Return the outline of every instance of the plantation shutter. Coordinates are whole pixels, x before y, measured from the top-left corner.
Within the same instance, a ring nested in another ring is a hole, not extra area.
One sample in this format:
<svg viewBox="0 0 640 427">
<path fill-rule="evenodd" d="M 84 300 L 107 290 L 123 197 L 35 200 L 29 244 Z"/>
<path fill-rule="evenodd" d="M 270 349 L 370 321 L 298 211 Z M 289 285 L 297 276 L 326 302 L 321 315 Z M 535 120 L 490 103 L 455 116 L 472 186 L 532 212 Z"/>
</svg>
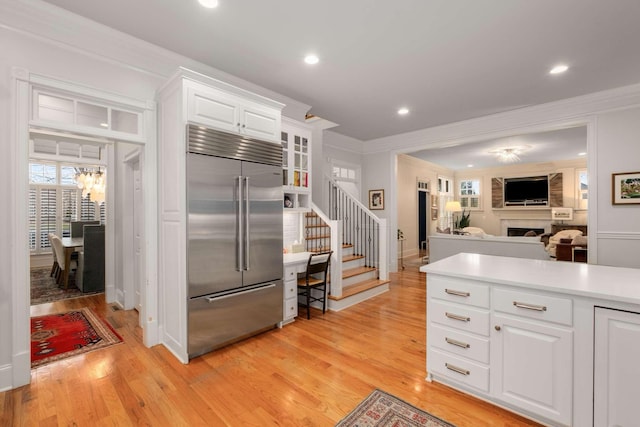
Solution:
<svg viewBox="0 0 640 427">
<path fill-rule="evenodd" d="M 95 212 L 95 203 L 90 201 L 89 197 L 82 197 L 81 200 L 81 206 L 80 221 L 88 221 L 95 220 L 96 217 Z"/>
<path fill-rule="evenodd" d="M 70 228 L 70 223 L 77 220 L 77 208 L 78 190 L 74 188 L 62 188 L 62 237 L 71 237 Z"/>
<path fill-rule="evenodd" d="M 38 232 L 37 229 L 38 220 L 37 222 L 37 191 L 34 187 L 29 189 L 28 206 L 28 216 L 29 238 L 29 247 L 30 251 L 34 251 L 37 249 L 36 245 L 37 241 L 36 237 Z"/>
<path fill-rule="evenodd" d="M 49 233 L 56 233 L 57 201 L 57 192 L 55 188 L 39 188 L 39 201 L 38 205 L 39 209 L 38 216 L 40 224 L 39 237 L 39 248 L 41 249 L 50 247 L 48 236 Z"/>
</svg>

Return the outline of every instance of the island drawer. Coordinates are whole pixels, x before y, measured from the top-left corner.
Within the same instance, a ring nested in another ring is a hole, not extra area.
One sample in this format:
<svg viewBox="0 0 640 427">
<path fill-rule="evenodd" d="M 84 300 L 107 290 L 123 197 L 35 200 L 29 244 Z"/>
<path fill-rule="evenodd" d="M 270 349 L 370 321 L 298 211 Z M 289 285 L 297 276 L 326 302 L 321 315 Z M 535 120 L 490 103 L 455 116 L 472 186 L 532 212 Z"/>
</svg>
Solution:
<svg viewBox="0 0 640 427">
<path fill-rule="evenodd" d="M 529 318 L 571 326 L 573 322 L 572 303 L 571 299 L 548 295 L 511 289 L 495 288 L 493 291 L 493 305 L 495 310 L 506 313 Z"/>
<path fill-rule="evenodd" d="M 454 278 L 427 275 L 427 296 L 430 298 L 436 298 L 457 303 L 471 305 L 484 308 L 489 308 L 490 294 L 490 289 L 488 285 L 478 282 L 473 282 L 466 280 L 458 280 Z"/>
<path fill-rule="evenodd" d="M 427 338 L 427 344 L 457 355 L 469 358 L 482 363 L 489 364 L 489 339 L 464 333 L 460 331 L 445 327 L 435 324 L 431 324 Z"/>
<path fill-rule="evenodd" d="M 431 299 L 428 308 L 428 314 L 430 322 L 435 322 L 453 328 L 487 336 L 489 335 L 489 326 L 490 320 L 488 311 L 468 306 Z"/>
<path fill-rule="evenodd" d="M 427 368 L 430 374 L 439 374 L 456 382 L 461 383 L 485 392 L 489 392 L 489 367 L 442 352 L 436 349 L 431 348 L 428 355 L 427 362 Z"/>
</svg>

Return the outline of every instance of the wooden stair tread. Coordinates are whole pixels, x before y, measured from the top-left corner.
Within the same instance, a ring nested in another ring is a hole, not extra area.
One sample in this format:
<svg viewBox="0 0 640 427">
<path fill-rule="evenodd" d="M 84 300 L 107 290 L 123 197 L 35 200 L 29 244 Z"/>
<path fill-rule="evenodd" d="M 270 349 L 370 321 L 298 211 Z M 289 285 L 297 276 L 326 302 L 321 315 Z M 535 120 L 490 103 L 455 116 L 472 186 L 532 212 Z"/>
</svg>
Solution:
<svg viewBox="0 0 640 427">
<path fill-rule="evenodd" d="M 328 298 L 332 300 L 338 301 L 351 296 L 385 284 L 390 283 L 390 280 L 371 279 L 344 287 L 341 297 L 336 297 L 331 295 L 330 294 Z"/>
<path fill-rule="evenodd" d="M 371 267 L 361 266 L 362 267 L 358 267 L 350 269 L 343 270 L 342 274 L 342 278 L 344 279 L 373 271 L 377 270 L 376 269 L 375 267 Z"/>
<path fill-rule="evenodd" d="M 324 239 L 332 237 L 329 235 L 321 235 L 319 236 L 308 236 L 304 239 L 309 240 L 311 240 Z"/>
<path fill-rule="evenodd" d="M 343 263 L 351 261 L 365 258 L 364 255 L 345 255 L 344 257 L 343 255 L 342 261 Z"/>
<path fill-rule="evenodd" d="M 306 224 L 305 227 L 308 228 L 329 228 L 329 225 L 325 224 L 313 224 L 315 225 Z"/>
</svg>

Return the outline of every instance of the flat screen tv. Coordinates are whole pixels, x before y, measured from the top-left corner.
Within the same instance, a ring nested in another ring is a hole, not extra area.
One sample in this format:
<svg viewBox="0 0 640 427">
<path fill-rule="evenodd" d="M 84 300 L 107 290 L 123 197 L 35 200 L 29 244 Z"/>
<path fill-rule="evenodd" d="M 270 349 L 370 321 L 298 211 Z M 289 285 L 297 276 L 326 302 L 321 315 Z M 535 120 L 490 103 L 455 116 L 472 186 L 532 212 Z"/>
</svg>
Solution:
<svg viewBox="0 0 640 427">
<path fill-rule="evenodd" d="M 535 176 L 533 177 L 509 178 L 504 178 L 504 196 L 505 206 L 547 206 L 549 201 L 549 187 L 548 176 Z"/>
</svg>

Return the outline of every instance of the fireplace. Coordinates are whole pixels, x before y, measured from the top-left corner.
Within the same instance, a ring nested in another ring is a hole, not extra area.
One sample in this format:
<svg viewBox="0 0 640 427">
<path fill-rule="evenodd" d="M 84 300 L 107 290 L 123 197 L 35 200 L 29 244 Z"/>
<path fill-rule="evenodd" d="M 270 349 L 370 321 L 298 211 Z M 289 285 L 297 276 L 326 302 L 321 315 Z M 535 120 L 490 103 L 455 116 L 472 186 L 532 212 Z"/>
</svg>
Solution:
<svg viewBox="0 0 640 427">
<path fill-rule="evenodd" d="M 507 230 L 507 236 L 523 236 L 529 231 L 533 231 L 538 235 L 544 234 L 545 231 L 544 228 L 532 228 L 512 227 L 508 227 Z"/>
</svg>

